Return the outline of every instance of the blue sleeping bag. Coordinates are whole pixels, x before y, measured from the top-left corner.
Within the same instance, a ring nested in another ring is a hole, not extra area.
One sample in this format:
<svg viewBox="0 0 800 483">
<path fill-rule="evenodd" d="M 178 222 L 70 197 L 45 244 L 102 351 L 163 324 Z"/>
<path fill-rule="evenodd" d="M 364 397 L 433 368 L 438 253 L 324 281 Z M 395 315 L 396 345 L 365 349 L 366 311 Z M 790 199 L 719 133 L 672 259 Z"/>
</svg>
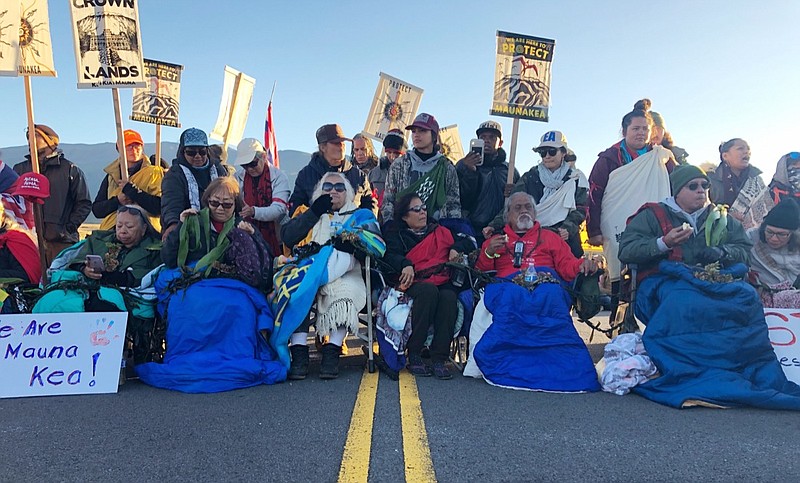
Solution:
<svg viewBox="0 0 800 483">
<path fill-rule="evenodd" d="M 159 313 L 166 314 L 167 326 L 166 340 L 167 348 L 163 363 L 147 363 L 135 367 L 143 382 L 153 386 L 190 393 L 211 393 L 280 382 L 286 379 L 287 369 L 277 358 L 261 331 L 271 332 L 273 328 L 273 316 L 264 295 L 252 287 L 237 280 L 222 278 L 203 279 L 171 295 L 166 290 L 169 282 L 180 275 L 180 270 L 162 270 L 156 283 L 156 289 L 159 295 Z"/>
<path fill-rule="evenodd" d="M 542 283 L 532 291 L 512 283 L 494 283 L 486 286 L 483 300 L 486 307 L 492 315 L 492 322 L 474 347 L 472 357 L 486 380 L 492 384 L 505 387 L 543 391 L 566 392 L 598 391 L 600 387 L 591 357 L 586 346 L 575 329 L 570 313 L 571 299 L 562 286 L 554 283 Z"/>
<path fill-rule="evenodd" d="M 800 386 L 787 380 L 771 346 L 762 306 L 754 288 L 740 279 L 730 283 L 712 283 L 698 279 L 687 265 L 663 261 L 659 267 L 659 272 L 645 279 L 638 290 L 635 315 L 647 326 L 642 340 L 649 356 L 658 368 L 661 376 L 636 387 L 635 392 L 652 400 L 678 409 L 688 401 L 702 401 L 721 406 L 750 406 L 773 409 L 800 409 Z M 738 264 L 722 272 L 741 277 L 748 271 L 746 265 Z"/>
</svg>

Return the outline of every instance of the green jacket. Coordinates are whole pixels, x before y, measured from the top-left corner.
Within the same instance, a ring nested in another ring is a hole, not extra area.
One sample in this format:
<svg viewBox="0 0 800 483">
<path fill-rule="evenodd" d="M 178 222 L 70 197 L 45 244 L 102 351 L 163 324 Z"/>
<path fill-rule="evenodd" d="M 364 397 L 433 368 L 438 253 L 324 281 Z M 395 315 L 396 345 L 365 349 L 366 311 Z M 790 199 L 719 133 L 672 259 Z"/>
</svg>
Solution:
<svg viewBox="0 0 800 483">
<path fill-rule="evenodd" d="M 618 258 L 624 263 L 636 263 L 640 272 L 651 270 L 657 266 L 659 262 L 668 258 L 670 251 L 662 252 L 656 240 L 665 234 L 652 208 L 648 208 L 641 211 L 631 219 L 621 237 Z M 746 235 L 741 223 L 728 215 L 727 227 L 728 233 L 724 242 L 720 247 L 727 253 L 723 260 L 723 265 L 730 265 L 739 262 L 749 264 L 749 254 L 752 244 Z M 680 260 L 689 265 L 694 265 L 700 263 L 699 258 L 701 253 L 706 246 L 705 237 L 705 222 L 713 205 L 709 204 L 703 213 L 699 216 L 697 225 L 698 231 L 681 245 L 682 256 Z M 688 221 L 682 213 L 678 213 L 664 203 L 658 204 L 665 209 L 669 221 L 673 227 L 679 226 L 683 223 Z"/>
<path fill-rule="evenodd" d="M 84 262 L 87 254 L 102 256 L 107 272 L 123 273 L 130 268 L 136 286 L 146 274 L 161 264 L 161 258 L 160 254 L 161 246 L 160 240 L 147 234 L 137 246 L 130 249 L 125 248 L 116 238 L 114 229 L 106 231 L 96 231 L 87 237 L 85 242 L 77 254 L 72 268 L 79 270 Z M 108 251 L 118 251 L 116 257 Z"/>
</svg>

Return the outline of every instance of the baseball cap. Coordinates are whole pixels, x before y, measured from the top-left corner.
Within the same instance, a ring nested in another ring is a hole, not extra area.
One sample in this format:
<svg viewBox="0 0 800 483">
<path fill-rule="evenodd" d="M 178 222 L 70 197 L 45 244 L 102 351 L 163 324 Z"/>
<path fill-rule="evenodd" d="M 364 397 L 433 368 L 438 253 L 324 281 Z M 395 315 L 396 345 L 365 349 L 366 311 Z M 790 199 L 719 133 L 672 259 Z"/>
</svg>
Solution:
<svg viewBox="0 0 800 483">
<path fill-rule="evenodd" d="M 20 176 L 11 186 L 7 192 L 15 196 L 22 196 L 38 204 L 43 204 L 45 199 L 50 196 L 50 184 L 48 178 L 40 173 L 27 172 Z"/>
<path fill-rule="evenodd" d="M 208 140 L 206 134 L 202 130 L 195 128 L 189 128 L 182 134 L 183 144 L 184 147 L 208 147 Z"/>
<path fill-rule="evenodd" d="M 438 133 L 439 129 L 439 125 L 433 115 L 425 113 L 419 113 L 415 118 L 413 122 L 404 129 L 409 130 L 413 127 L 415 127 L 432 131 Z"/>
<path fill-rule="evenodd" d="M 479 127 L 476 131 L 476 136 L 480 137 L 481 133 L 485 131 L 493 131 L 498 138 L 502 138 L 502 127 L 497 121 L 487 120 L 479 125 Z"/>
<path fill-rule="evenodd" d="M 345 137 L 341 126 L 337 124 L 327 124 L 320 127 L 316 132 L 317 143 L 320 144 L 336 141 L 348 141 L 352 142 L 352 139 Z"/>
<path fill-rule="evenodd" d="M 236 150 L 237 152 L 234 164 L 241 165 L 248 164 L 255 160 L 256 155 L 265 153 L 265 150 L 262 144 L 255 138 L 244 138 L 237 146 Z"/>
<path fill-rule="evenodd" d="M 547 131 L 541 138 L 539 146 L 532 149 L 535 151 L 544 147 L 563 148 L 561 147 L 567 148 L 567 139 L 562 132 L 558 131 Z"/>
<path fill-rule="evenodd" d="M 126 147 L 132 144 L 137 143 L 143 146 L 144 144 L 140 134 L 136 131 L 128 129 L 123 132 L 124 142 Z"/>
</svg>

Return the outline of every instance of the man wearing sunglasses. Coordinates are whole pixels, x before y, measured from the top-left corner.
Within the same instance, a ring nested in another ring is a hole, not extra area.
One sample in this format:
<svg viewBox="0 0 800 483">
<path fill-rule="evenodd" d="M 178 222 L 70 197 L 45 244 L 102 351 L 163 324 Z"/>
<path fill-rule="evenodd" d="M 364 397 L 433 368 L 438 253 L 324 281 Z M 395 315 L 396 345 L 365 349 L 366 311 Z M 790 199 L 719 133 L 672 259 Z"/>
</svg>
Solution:
<svg viewBox="0 0 800 483">
<path fill-rule="evenodd" d="M 279 254 L 279 245 L 277 228 L 276 224 L 284 217 L 288 210 L 288 201 L 290 193 L 290 187 L 288 179 L 284 173 L 267 161 L 267 152 L 261 143 L 253 138 L 245 138 L 238 144 L 235 164 L 240 166 L 235 175 L 243 194 L 244 205 L 240 213 L 242 218 L 252 223 L 260 232 L 267 243 L 273 256 Z"/>
<path fill-rule="evenodd" d="M 483 157 L 471 151 L 457 163 L 460 196 L 463 215 L 468 218 L 478 239 L 478 245 L 482 244 L 483 240 L 481 230 L 488 225 L 503 208 L 505 197 L 505 190 L 508 177 L 508 164 L 506 160 L 506 153 L 503 149 L 502 130 L 501 125 L 497 122 L 490 120 L 481 123 L 476 132 L 477 137 L 484 141 Z M 519 174 L 515 169 L 513 177 L 514 184 L 520 178 Z"/>
<path fill-rule="evenodd" d="M 631 218 L 620 240 L 619 259 L 624 263 L 638 263 L 639 279 L 657 271 L 658 264 L 663 260 L 682 262 L 688 265 L 719 263 L 725 267 L 739 262 L 747 264 L 749 260 L 749 252 L 752 245 L 748 239 L 741 224 L 731 216 L 727 216 L 727 232 L 721 244 L 712 247 L 706 244 L 706 221 L 714 206 L 708 199 L 709 179 L 701 169 L 692 165 L 684 165 L 676 168 L 669 177 L 673 196 L 659 203 L 647 203 Z"/>
<path fill-rule="evenodd" d="M 318 151 L 314 153 L 308 164 L 298 173 L 290 200 L 290 214 L 294 214 L 295 210 L 301 205 L 309 207 L 315 186 L 327 172 L 340 172 L 346 177 L 355 191 L 355 202 L 357 206 L 375 211 L 370 186 L 365 174 L 345 157 L 345 141 L 352 142 L 352 139 L 345 137 L 342 128 L 337 124 L 327 124 L 320 127 L 316 132 L 316 138 L 318 145 Z"/>
<path fill-rule="evenodd" d="M 162 181 L 161 221 L 162 233 L 162 240 L 166 240 L 167 234 L 177 227 L 181 213 L 185 210 L 191 208 L 201 210 L 200 201 L 205 190 L 211 181 L 219 177 L 228 175 L 226 168 L 219 163 L 209 160 L 209 146 L 206 133 L 196 128 L 189 128 L 181 134 L 177 155 Z"/>
</svg>

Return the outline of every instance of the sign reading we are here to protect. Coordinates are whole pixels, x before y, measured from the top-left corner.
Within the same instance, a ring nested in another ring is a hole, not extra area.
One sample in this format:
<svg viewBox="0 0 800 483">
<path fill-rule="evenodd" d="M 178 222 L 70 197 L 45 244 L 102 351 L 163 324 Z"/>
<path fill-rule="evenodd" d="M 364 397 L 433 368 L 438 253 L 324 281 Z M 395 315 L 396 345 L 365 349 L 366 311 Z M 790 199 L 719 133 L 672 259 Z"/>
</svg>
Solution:
<svg viewBox="0 0 800 483">
<path fill-rule="evenodd" d="M 102 393 L 116 393 L 118 386 L 122 352 L 126 332 L 127 312 L 98 312 L 94 313 L 71 313 L 0 315 L 0 398 L 12 397 Z"/>
</svg>

